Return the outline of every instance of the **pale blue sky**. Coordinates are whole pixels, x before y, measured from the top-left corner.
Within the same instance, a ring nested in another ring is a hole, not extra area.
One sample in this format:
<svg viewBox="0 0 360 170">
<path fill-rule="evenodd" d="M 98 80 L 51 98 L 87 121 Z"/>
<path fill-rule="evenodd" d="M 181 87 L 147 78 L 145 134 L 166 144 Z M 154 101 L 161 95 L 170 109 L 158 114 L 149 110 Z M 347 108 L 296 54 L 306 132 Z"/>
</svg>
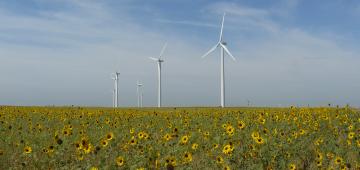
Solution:
<svg viewBox="0 0 360 170">
<path fill-rule="evenodd" d="M 219 106 L 220 67 L 218 51 L 204 59 L 199 57 L 217 42 L 222 12 L 227 12 L 224 36 L 230 50 L 237 59 L 234 63 L 226 57 L 226 82 L 227 104 L 231 106 L 246 105 L 248 99 L 255 105 L 267 106 L 306 105 L 345 104 L 360 105 L 360 59 L 359 55 L 360 23 L 360 2 L 356 0 L 231 0 L 225 1 L 203 0 L 153 0 L 149 1 L 131 0 L 107 0 L 103 1 L 67 0 L 10 0 L 0 2 L 0 105 L 69 105 L 110 106 L 113 83 L 109 75 L 116 70 L 120 71 L 120 106 L 136 106 L 136 81 L 141 80 L 144 85 L 144 106 L 156 106 L 156 65 L 147 57 L 157 57 L 163 44 L 168 41 L 168 49 L 165 53 L 164 73 L 164 105 L 169 106 Z"/>
</svg>

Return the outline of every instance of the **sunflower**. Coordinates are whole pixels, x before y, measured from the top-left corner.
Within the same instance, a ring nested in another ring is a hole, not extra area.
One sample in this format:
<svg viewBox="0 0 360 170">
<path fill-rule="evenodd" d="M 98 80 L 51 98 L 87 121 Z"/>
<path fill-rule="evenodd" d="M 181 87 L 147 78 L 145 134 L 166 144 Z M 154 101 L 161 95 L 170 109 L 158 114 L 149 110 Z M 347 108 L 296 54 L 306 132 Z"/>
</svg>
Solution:
<svg viewBox="0 0 360 170">
<path fill-rule="evenodd" d="M 89 144 L 83 148 L 84 152 L 84 153 L 88 154 L 92 151 L 93 147 L 91 144 Z"/>
<path fill-rule="evenodd" d="M 322 160 L 323 158 L 323 157 L 322 153 L 318 152 L 317 152 L 316 156 L 317 160 Z"/>
<path fill-rule="evenodd" d="M 224 162 L 224 160 L 221 156 L 217 156 L 219 157 L 216 157 L 216 163 L 221 164 L 225 163 Z"/>
<path fill-rule="evenodd" d="M 292 163 L 290 164 L 289 165 L 289 170 L 296 170 L 296 165 Z"/>
<path fill-rule="evenodd" d="M 74 144 L 77 150 L 78 148 L 78 150 L 82 149 L 82 145 L 78 142 L 74 142 L 76 143 Z"/>
<path fill-rule="evenodd" d="M 254 139 L 257 144 L 263 144 L 264 143 L 264 139 L 261 137 L 257 137 L 259 138 Z"/>
<path fill-rule="evenodd" d="M 355 133 L 353 132 L 349 132 L 348 137 L 349 139 L 353 139 L 355 135 Z"/>
<path fill-rule="evenodd" d="M 123 166 L 125 162 L 124 158 L 122 156 L 118 156 L 116 159 L 116 162 L 117 166 Z"/>
<path fill-rule="evenodd" d="M 261 118 L 259 119 L 259 123 L 264 124 L 265 124 L 266 120 L 267 119 Z"/>
<path fill-rule="evenodd" d="M 320 167 L 322 166 L 322 161 L 321 160 L 317 160 L 316 163 L 317 166 Z"/>
<path fill-rule="evenodd" d="M 269 131 L 267 128 L 264 128 L 262 132 L 266 135 L 268 135 Z"/>
<path fill-rule="evenodd" d="M 192 154 L 189 152 L 185 152 L 184 156 L 183 154 L 184 162 L 186 162 L 187 163 L 192 161 Z"/>
<path fill-rule="evenodd" d="M 101 144 L 102 147 L 106 147 L 108 145 L 108 141 L 106 140 L 101 140 L 100 144 Z"/>
<path fill-rule="evenodd" d="M 252 132 L 251 137 L 254 139 L 256 139 L 261 136 L 259 134 L 257 131 L 253 131 L 255 132 Z"/>
<path fill-rule="evenodd" d="M 206 137 L 208 137 L 210 134 L 210 132 L 206 131 L 206 133 L 205 131 L 203 135 Z"/>
<path fill-rule="evenodd" d="M 29 154 L 32 152 L 32 148 L 30 146 L 26 146 L 24 149 L 24 153 Z"/>
<path fill-rule="evenodd" d="M 334 163 L 338 165 L 342 163 L 343 161 L 343 159 L 341 157 L 337 156 L 334 161 Z"/>
<path fill-rule="evenodd" d="M 303 129 L 301 129 L 299 132 L 300 135 L 303 135 L 307 132 Z"/>
<path fill-rule="evenodd" d="M 229 136 L 233 136 L 234 132 L 235 132 L 235 128 L 234 128 L 230 125 L 226 127 L 226 132 Z"/>
<path fill-rule="evenodd" d="M 198 146 L 197 142 L 196 144 L 195 142 L 193 145 L 192 143 L 192 148 L 193 150 L 197 150 Z"/>
<path fill-rule="evenodd" d="M 128 142 L 131 143 L 129 144 L 133 146 L 137 144 L 137 143 L 136 139 L 132 139 Z"/>
<path fill-rule="evenodd" d="M 150 137 L 150 135 L 148 133 L 144 132 L 144 139 L 149 139 Z"/>
<path fill-rule="evenodd" d="M 83 147 L 87 147 L 87 146 L 89 143 L 87 139 L 86 138 L 82 138 L 81 141 L 81 146 Z"/>
<path fill-rule="evenodd" d="M 226 144 L 228 145 L 225 145 L 223 149 L 223 153 L 227 155 L 231 155 L 231 153 L 232 153 L 234 149 L 233 146 L 230 145 L 230 144 Z"/>
<path fill-rule="evenodd" d="M 114 138 L 114 134 L 111 132 L 107 134 L 106 137 L 107 140 L 112 140 Z"/>
<path fill-rule="evenodd" d="M 52 145 L 51 144 L 48 148 L 48 152 L 50 153 L 54 152 L 54 146 Z"/>
<path fill-rule="evenodd" d="M 170 157 L 166 159 L 165 160 L 165 166 L 170 167 L 168 166 L 172 167 L 176 166 L 177 162 L 176 163 L 176 158 L 174 157 Z"/>
<path fill-rule="evenodd" d="M 182 137 L 180 141 L 181 144 L 186 144 L 189 140 L 189 136 L 186 135 Z"/>
<path fill-rule="evenodd" d="M 230 166 L 229 165 L 225 165 L 223 169 L 226 170 L 231 170 Z"/>
<path fill-rule="evenodd" d="M 244 122 L 245 121 L 239 120 L 238 123 L 238 128 L 240 129 L 244 129 L 246 125 Z"/>
<path fill-rule="evenodd" d="M 145 138 L 144 137 L 144 132 L 139 132 L 138 134 L 138 138 L 141 139 Z"/>
<path fill-rule="evenodd" d="M 71 130 L 67 128 L 63 130 L 63 135 L 67 136 L 71 135 Z"/>
<path fill-rule="evenodd" d="M 165 134 L 163 138 L 164 138 L 164 140 L 168 141 L 172 139 L 172 136 L 169 134 Z"/>
</svg>

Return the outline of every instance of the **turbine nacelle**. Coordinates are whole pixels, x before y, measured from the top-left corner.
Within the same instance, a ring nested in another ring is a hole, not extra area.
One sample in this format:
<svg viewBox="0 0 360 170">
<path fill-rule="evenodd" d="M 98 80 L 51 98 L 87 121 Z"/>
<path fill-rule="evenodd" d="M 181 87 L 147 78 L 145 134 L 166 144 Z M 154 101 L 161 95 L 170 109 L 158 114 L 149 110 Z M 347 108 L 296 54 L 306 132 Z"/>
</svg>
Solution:
<svg viewBox="0 0 360 170">
<path fill-rule="evenodd" d="M 224 13 L 221 24 L 220 37 L 218 43 L 214 46 L 206 53 L 201 57 L 204 58 L 214 51 L 219 47 L 223 49 L 225 52 L 226 53 L 235 61 L 237 60 L 235 58 L 228 49 L 227 47 L 227 43 L 223 40 L 223 30 L 225 17 L 225 13 Z"/>
</svg>

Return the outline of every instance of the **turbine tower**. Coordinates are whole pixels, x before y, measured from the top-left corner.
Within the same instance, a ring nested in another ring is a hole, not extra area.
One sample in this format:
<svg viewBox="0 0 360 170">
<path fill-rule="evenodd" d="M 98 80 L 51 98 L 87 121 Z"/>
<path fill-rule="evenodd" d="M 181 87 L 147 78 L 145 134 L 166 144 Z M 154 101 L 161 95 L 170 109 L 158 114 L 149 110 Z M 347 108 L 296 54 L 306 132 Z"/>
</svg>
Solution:
<svg viewBox="0 0 360 170">
<path fill-rule="evenodd" d="M 142 90 L 140 88 L 144 85 L 138 82 L 140 81 L 137 81 L 137 93 L 138 103 L 138 107 L 142 107 L 142 96 L 143 98 Z"/>
<path fill-rule="evenodd" d="M 165 61 L 161 59 L 165 50 L 167 46 L 167 43 L 165 43 L 165 44 L 160 53 L 160 54 L 159 58 L 148 57 L 152 60 L 157 62 L 158 66 L 158 107 L 161 107 L 162 105 L 162 95 L 161 91 L 162 93 L 161 82 L 161 63 Z"/>
<path fill-rule="evenodd" d="M 235 57 L 231 54 L 226 45 L 228 44 L 223 40 L 223 28 L 224 26 L 225 12 L 222 19 L 220 35 L 219 40 L 215 46 L 211 48 L 208 52 L 203 55 L 202 58 L 204 58 L 214 51 L 219 47 L 220 47 L 221 54 L 220 59 L 221 60 L 220 64 L 221 82 L 220 80 L 221 87 L 220 92 L 221 90 L 221 107 L 225 107 L 225 84 L 224 65 L 224 56 L 225 52 L 235 61 L 236 61 Z"/>
<path fill-rule="evenodd" d="M 118 72 L 113 73 L 115 74 L 111 74 L 113 75 L 112 79 L 113 79 L 115 83 L 114 84 L 114 89 L 113 93 L 114 91 L 114 97 L 113 95 L 114 99 L 113 97 L 114 102 L 113 103 L 113 107 L 118 107 L 118 81 L 120 73 Z"/>
</svg>

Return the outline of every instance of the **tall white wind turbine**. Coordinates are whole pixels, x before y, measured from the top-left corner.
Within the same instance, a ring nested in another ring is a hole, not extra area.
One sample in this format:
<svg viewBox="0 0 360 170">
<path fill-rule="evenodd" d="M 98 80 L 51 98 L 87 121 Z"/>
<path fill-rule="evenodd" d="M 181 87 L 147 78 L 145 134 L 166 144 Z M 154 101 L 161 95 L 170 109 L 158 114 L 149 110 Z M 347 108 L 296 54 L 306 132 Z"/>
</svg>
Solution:
<svg viewBox="0 0 360 170">
<path fill-rule="evenodd" d="M 162 93 L 161 82 L 161 63 L 165 61 L 161 59 L 165 50 L 167 46 L 167 43 L 165 43 L 165 44 L 160 53 L 160 54 L 159 58 L 148 57 L 152 60 L 157 62 L 158 66 L 158 107 L 161 107 L 162 105 L 162 95 L 161 91 Z"/>
<path fill-rule="evenodd" d="M 138 104 L 137 102 L 138 106 L 138 107 L 142 107 L 142 96 L 143 98 L 142 90 L 140 88 L 144 85 L 138 82 L 140 81 L 137 81 L 137 92 Z"/>
<path fill-rule="evenodd" d="M 113 76 L 112 79 L 113 79 L 115 83 L 114 84 L 114 97 L 113 95 L 114 99 L 113 97 L 114 101 L 113 103 L 114 105 L 112 106 L 117 107 L 118 107 L 118 81 L 120 73 L 119 72 L 115 72 L 115 73 L 111 75 Z"/>
<path fill-rule="evenodd" d="M 221 77 L 221 107 L 225 107 L 225 83 L 224 66 L 224 55 L 225 51 L 234 61 L 236 61 L 235 57 L 231 54 L 226 45 L 228 44 L 223 40 L 223 28 L 224 26 L 225 12 L 222 19 L 220 35 L 219 40 L 215 46 L 211 48 L 208 52 L 203 55 L 202 58 L 204 58 L 214 51 L 219 47 L 220 47 L 221 53 L 221 58 L 220 56 L 221 62 L 221 71 L 220 69 Z"/>
</svg>

